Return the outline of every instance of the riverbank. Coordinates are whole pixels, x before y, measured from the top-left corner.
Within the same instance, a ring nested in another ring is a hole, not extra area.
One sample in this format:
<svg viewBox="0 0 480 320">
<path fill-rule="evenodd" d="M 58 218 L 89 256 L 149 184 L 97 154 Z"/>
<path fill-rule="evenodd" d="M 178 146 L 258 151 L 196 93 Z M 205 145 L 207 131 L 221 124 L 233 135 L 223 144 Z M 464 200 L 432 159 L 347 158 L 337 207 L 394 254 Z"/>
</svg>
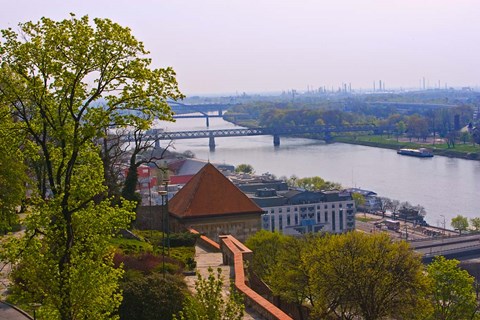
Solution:
<svg viewBox="0 0 480 320">
<path fill-rule="evenodd" d="M 397 140 L 396 138 L 374 135 L 367 135 L 363 136 L 341 137 L 334 137 L 332 141 L 352 144 L 369 146 L 373 147 L 397 150 L 401 148 L 428 148 L 436 155 L 454 158 L 457 158 L 469 160 L 480 160 L 480 147 L 471 145 L 472 144 L 457 143 L 454 148 L 448 148 L 447 144 L 441 140 L 434 142 L 432 138 L 422 141 L 413 142 L 406 138 L 401 138 Z"/>
<path fill-rule="evenodd" d="M 442 139 L 434 139 L 430 137 L 425 140 L 415 141 L 408 138 L 402 137 L 398 139 L 392 136 L 380 135 L 354 135 L 350 136 L 332 137 L 332 142 L 337 142 L 374 147 L 379 148 L 397 150 L 401 148 L 430 148 L 435 155 L 463 159 L 480 161 L 480 146 L 465 143 L 460 141 L 456 143 L 454 148 L 449 148 L 446 142 Z M 250 128 L 258 126 L 255 120 L 234 120 L 224 116 L 224 120 L 238 126 Z M 316 139 L 313 137 L 300 136 L 311 139 Z"/>
</svg>

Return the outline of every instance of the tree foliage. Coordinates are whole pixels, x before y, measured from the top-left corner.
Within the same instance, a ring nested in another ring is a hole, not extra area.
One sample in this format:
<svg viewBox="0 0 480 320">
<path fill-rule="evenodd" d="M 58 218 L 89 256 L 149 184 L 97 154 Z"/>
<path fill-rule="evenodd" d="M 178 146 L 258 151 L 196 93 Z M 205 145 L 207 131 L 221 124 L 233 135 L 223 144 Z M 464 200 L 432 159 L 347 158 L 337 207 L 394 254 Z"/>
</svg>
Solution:
<svg viewBox="0 0 480 320">
<path fill-rule="evenodd" d="M 232 283 L 230 287 L 230 292 L 228 296 L 224 297 L 223 293 L 223 279 L 220 268 L 216 269 L 218 273 L 214 274 L 213 269 L 209 268 L 207 278 L 202 277 L 200 274 L 196 274 L 198 278 L 195 284 L 195 288 L 196 294 L 188 299 L 184 305 L 183 310 L 179 312 L 178 316 L 173 319 L 184 320 L 242 320 L 244 313 L 244 306 L 240 295 L 235 290 Z"/>
<path fill-rule="evenodd" d="M 187 290 L 185 282 L 180 278 L 168 274 L 164 275 L 156 273 L 146 276 L 131 271 L 126 273 L 127 277 L 122 281 L 123 299 L 119 311 L 120 319 L 129 320 L 169 320 L 173 319 L 173 315 L 182 310 L 184 301 L 187 295 Z"/>
<path fill-rule="evenodd" d="M 22 202 L 25 198 L 26 184 L 28 180 L 26 174 L 26 168 L 24 162 L 24 156 L 20 149 L 22 145 L 22 135 L 7 109 L 5 108 L 0 108 L 0 231 L 5 233 L 12 230 L 13 226 L 18 223 L 17 208 L 22 205 Z"/>
<path fill-rule="evenodd" d="M 468 218 L 465 217 L 461 215 L 457 215 L 456 217 L 452 218 L 451 222 L 451 226 L 456 230 L 459 230 L 460 234 L 468 229 L 469 225 Z"/>
<path fill-rule="evenodd" d="M 22 239 L 13 239 L 7 247 L 9 260 L 21 266 L 15 276 L 22 281 L 17 282 L 17 296 L 31 302 L 43 303 L 39 313 L 50 319 L 92 319 L 115 318 L 114 313 L 120 302 L 118 280 L 122 272 L 113 268 L 112 255 L 108 241 L 118 229 L 126 227 L 132 218 L 132 205 L 126 202 L 119 206 L 113 205 L 111 199 L 106 198 L 105 173 L 97 143 L 112 126 L 130 126 L 147 129 L 154 118 L 169 120 L 173 118 L 165 99 L 183 97 L 178 90 L 174 72 L 171 68 L 150 70 L 150 60 L 142 43 L 135 39 L 129 30 L 107 19 L 94 19 L 92 26 L 87 15 L 79 19 L 73 14 L 70 19 L 59 21 L 43 18 L 38 22 L 19 23 L 20 34 L 11 29 L 2 30 L 2 42 L 0 46 L 0 99 L 16 122 L 28 148 L 24 148 L 26 160 L 33 165 L 37 187 L 34 191 L 34 206 L 26 221 L 27 231 Z"/>
<path fill-rule="evenodd" d="M 480 217 L 470 218 L 470 223 L 474 230 L 475 231 L 477 232 L 480 231 Z"/>
<path fill-rule="evenodd" d="M 405 242 L 394 242 L 385 234 L 368 235 L 356 232 L 338 235 L 309 235 L 304 238 L 295 239 L 288 237 L 276 242 L 276 247 L 272 248 L 273 240 L 279 236 L 262 232 L 261 236 L 253 237 L 255 245 L 249 244 L 254 253 L 252 266 L 255 273 L 260 274 L 275 294 L 301 308 L 306 302 L 311 309 L 315 318 L 322 319 L 336 318 L 347 319 L 378 319 L 400 316 L 405 319 L 423 319 L 430 311 L 427 295 L 428 282 L 423 274 L 423 267 L 419 256 L 414 253 Z M 256 263 L 258 253 L 263 263 Z"/>
<path fill-rule="evenodd" d="M 459 260 L 446 260 L 443 256 L 439 256 L 428 266 L 427 270 L 429 278 L 431 282 L 431 298 L 434 310 L 432 319 L 450 320 L 459 319 L 474 319 L 477 309 L 477 303 L 473 284 L 475 279 L 465 271 L 458 268 Z"/>
<path fill-rule="evenodd" d="M 242 173 L 253 174 L 255 171 L 252 165 L 248 164 L 240 164 L 235 168 L 235 172 L 240 173 Z"/>
</svg>

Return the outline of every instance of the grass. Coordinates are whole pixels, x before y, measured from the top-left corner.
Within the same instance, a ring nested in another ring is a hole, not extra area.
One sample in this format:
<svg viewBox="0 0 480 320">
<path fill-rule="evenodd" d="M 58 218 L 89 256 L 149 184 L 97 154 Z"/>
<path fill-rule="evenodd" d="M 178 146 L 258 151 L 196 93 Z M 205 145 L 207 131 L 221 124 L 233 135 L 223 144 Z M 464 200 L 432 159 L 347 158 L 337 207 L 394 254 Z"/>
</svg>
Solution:
<svg viewBox="0 0 480 320">
<path fill-rule="evenodd" d="M 367 223 L 372 221 L 376 221 L 379 219 L 372 218 L 362 217 L 358 217 L 358 215 L 355 219 L 359 221 Z"/>
<path fill-rule="evenodd" d="M 362 135 L 360 136 L 349 136 L 335 137 L 334 141 L 354 144 L 358 144 L 390 149 L 409 148 L 419 148 L 423 147 L 432 149 L 435 154 L 439 155 L 470 159 L 480 159 L 480 146 L 476 145 L 475 146 L 470 143 L 457 142 L 454 148 L 449 148 L 446 143 L 425 143 L 412 138 L 412 141 L 407 141 L 403 140 L 399 141 L 393 136 L 379 135 Z"/>
</svg>

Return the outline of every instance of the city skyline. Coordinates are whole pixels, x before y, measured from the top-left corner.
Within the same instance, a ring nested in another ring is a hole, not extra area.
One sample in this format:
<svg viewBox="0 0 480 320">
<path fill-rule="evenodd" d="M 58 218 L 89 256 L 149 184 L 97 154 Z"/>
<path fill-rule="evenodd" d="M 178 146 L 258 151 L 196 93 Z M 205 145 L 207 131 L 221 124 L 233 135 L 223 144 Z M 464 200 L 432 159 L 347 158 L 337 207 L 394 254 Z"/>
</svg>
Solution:
<svg viewBox="0 0 480 320">
<path fill-rule="evenodd" d="M 478 75 L 480 60 L 477 56 L 480 48 L 477 37 L 480 26 L 480 2 L 471 0 L 449 1 L 445 0 L 405 1 L 396 0 L 286 1 L 236 1 L 146 1 L 133 5 L 127 0 L 113 0 L 72 2 L 56 0 L 39 3 L 23 0 L 4 4 L 0 13 L 0 28 L 17 28 L 18 22 L 37 21 L 43 16 L 58 20 L 69 18 L 70 11 L 80 16 L 107 18 L 131 29 L 135 37 L 140 40 L 151 53 L 153 67 L 172 66 L 176 71 L 180 89 L 188 95 L 232 93 L 275 92 L 324 88 L 336 90 L 344 85 L 353 89 L 373 89 L 373 83 L 382 82 L 386 90 L 404 88 L 422 88 L 425 80 L 425 88 L 479 86 Z"/>
</svg>

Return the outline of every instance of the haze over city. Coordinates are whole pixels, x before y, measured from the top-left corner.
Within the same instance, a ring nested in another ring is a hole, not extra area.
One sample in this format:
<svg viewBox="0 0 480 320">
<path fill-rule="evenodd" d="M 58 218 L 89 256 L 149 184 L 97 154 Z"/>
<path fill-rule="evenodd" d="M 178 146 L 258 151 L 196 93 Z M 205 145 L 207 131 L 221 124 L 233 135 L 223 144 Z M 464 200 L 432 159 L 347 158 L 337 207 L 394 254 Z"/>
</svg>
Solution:
<svg viewBox="0 0 480 320">
<path fill-rule="evenodd" d="M 43 16 L 57 20 L 68 18 L 70 12 L 83 16 L 108 18 L 132 29 L 133 33 L 150 51 L 154 66 L 160 67 L 171 66 L 176 70 L 181 90 L 188 95 L 203 94 L 267 92 L 324 87 L 335 90 L 344 83 L 351 84 L 352 89 L 372 89 L 374 81 L 382 80 L 387 89 L 420 88 L 424 77 L 427 88 L 448 87 L 479 86 L 478 71 L 480 67 L 478 33 L 480 29 L 480 2 L 475 0 L 449 1 L 445 0 L 413 1 L 398 0 L 284 1 L 149 1 L 133 2 L 124 0 L 116 1 L 22 1 L 4 1 L 0 15 L 0 28 L 16 28 L 19 22 L 36 21 Z"/>
</svg>

